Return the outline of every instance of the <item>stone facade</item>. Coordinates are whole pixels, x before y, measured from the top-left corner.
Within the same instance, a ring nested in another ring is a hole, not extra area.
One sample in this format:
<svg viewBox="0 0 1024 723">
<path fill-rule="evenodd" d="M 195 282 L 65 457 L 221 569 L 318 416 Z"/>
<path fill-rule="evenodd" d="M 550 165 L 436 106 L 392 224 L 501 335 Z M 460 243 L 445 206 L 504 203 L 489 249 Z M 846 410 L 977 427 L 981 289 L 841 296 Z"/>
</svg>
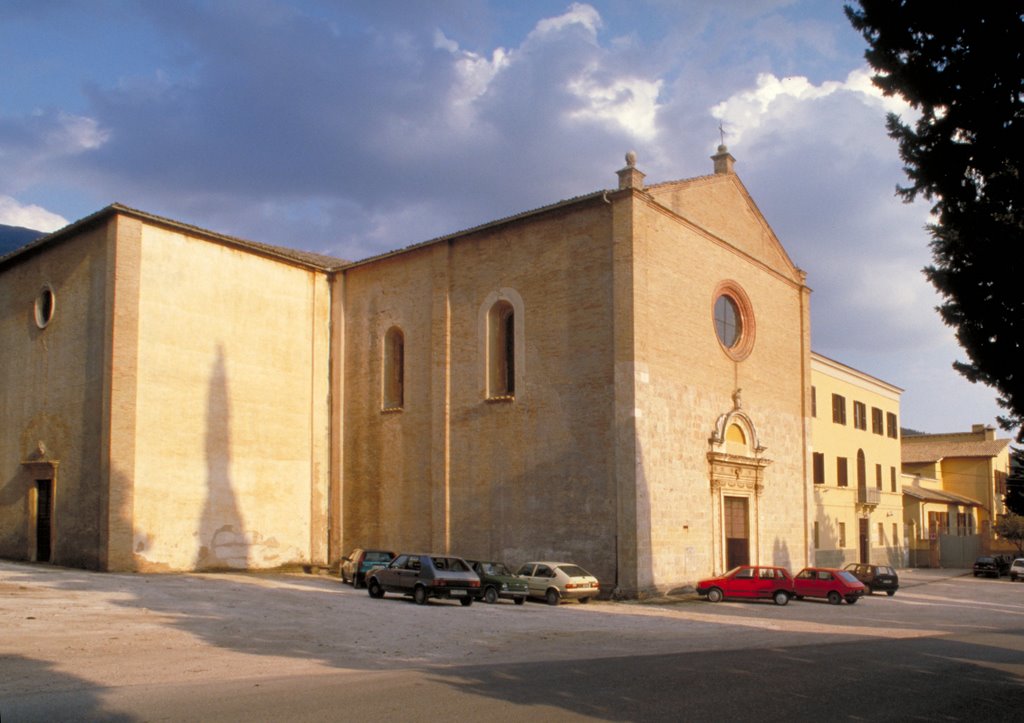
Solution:
<svg viewBox="0 0 1024 723">
<path fill-rule="evenodd" d="M 39 497 L 52 494 L 51 561 L 115 571 L 331 565 L 355 545 L 434 550 L 508 560 L 568 558 L 597 573 L 604 588 L 631 597 L 683 586 L 739 561 L 803 567 L 811 558 L 809 289 L 735 173 L 723 146 L 710 176 L 646 187 L 632 156 L 620 173 L 618 186 L 354 264 L 240 241 L 115 205 L 0 261 L 5 376 L 0 447 L 0 556 L 37 560 Z M 55 291 L 56 309 L 45 329 L 32 321 L 33 301 L 48 284 Z"/>
</svg>

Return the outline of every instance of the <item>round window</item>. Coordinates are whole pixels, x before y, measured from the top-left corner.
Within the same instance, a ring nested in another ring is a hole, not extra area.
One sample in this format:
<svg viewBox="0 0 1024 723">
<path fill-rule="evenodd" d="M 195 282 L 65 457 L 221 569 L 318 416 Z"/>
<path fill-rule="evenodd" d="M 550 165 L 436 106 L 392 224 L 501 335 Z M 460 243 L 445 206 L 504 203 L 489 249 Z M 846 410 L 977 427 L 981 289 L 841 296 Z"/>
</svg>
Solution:
<svg viewBox="0 0 1024 723">
<path fill-rule="evenodd" d="M 726 294 L 722 294 L 716 300 L 714 310 L 715 327 L 720 342 L 727 348 L 732 349 L 737 345 L 742 335 L 742 317 L 735 300 Z"/>
<path fill-rule="evenodd" d="M 47 286 L 40 291 L 35 301 L 34 310 L 35 322 L 40 329 L 44 328 L 51 322 L 55 308 L 55 297 L 51 288 Z"/>
<path fill-rule="evenodd" d="M 743 289 L 733 281 L 723 281 L 716 289 L 713 297 L 713 320 L 716 336 L 726 354 L 736 361 L 741 361 L 749 355 L 753 347 L 755 332 L 755 323 L 751 303 Z"/>
</svg>

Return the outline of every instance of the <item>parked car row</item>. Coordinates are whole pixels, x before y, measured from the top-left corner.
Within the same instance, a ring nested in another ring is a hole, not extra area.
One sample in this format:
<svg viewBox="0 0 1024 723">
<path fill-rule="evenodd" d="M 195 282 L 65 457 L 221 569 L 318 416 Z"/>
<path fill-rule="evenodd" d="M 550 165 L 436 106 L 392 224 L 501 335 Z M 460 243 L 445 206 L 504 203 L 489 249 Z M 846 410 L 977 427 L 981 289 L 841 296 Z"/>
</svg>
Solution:
<svg viewBox="0 0 1024 723">
<path fill-rule="evenodd" d="M 817 567 L 806 567 L 793 577 L 785 567 L 741 565 L 722 574 L 699 582 L 696 589 L 697 593 L 711 602 L 718 602 L 726 598 L 771 599 L 778 605 L 786 605 L 791 599 L 822 598 L 833 604 L 839 604 L 844 600 L 849 604 L 854 604 L 866 594 L 870 595 L 874 590 L 883 591 L 892 597 L 899 588 L 898 574 L 889 566 L 851 563 L 844 569 Z"/>
<path fill-rule="evenodd" d="M 430 598 L 457 599 L 465 607 L 477 600 L 494 603 L 501 599 L 510 599 L 517 605 L 523 604 L 528 597 L 544 600 L 551 605 L 557 605 L 564 600 L 576 600 L 584 604 L 601 591 L 598 579 L 574 563 L 546 561 L 525 562 L 514 573 L 505 564 L 497 561 L 469 560 L 457 556 L 423 553 L 405 553 L 395 554 L 390 551 L 356 549 L 342 561 L 340 573 L 342 580 L 358 588 L 364 585 L 372 598 L 381 598 L 388 593 L 411 596 L 417 604 L 425 604 Z"/>
<path fill-rule="evenodd" d="M 1020 557 L 1014 559 L 1010 555 L 1000 554 L 979 556 L 973 564 L 973 573 L 974 577 L 982 576 L 998 578 L 1007 574 L 1012 582 L 1024 578 L 1024 558 Z"/>
</svg>

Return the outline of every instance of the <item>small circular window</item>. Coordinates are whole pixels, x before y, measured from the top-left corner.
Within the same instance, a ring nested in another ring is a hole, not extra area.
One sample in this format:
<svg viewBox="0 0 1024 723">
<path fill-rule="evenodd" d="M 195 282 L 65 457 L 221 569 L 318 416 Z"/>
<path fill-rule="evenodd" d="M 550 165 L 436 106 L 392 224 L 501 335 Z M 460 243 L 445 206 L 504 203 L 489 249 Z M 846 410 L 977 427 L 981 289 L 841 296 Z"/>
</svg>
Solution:
<svg viewBox="0 0 1024 723">
<path fill-rule="evenodd" d="M 747 357 L 752 349 L 754 337 L 754 317 L 749 299 L 743 290 L 733 282 L 727 281 L 720 284 L 714 293 L 713 312 L 713 322 L 717 337 L 725 352 L 732 358 L 738 361 Z"/>
<path fill-rule="evenodd" d="M 35 301 L 34 310 L 35 322 L 40 329 L 45 328 L 52 320 L 55 308 L 55 297 L 52 289 L 48 285 L 40 291 Z"/>
</svg>

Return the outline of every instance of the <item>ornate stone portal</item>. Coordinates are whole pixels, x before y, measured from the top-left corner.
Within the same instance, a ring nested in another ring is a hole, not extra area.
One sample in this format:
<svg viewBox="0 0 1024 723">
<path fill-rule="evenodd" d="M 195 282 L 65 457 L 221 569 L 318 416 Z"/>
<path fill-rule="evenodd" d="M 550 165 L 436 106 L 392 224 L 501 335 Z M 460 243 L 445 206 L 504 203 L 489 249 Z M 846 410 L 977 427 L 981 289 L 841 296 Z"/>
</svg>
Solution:
<svg viewBox="0 0 1024 723">
<path fill-rule="evenodd" d="M 737 389 L 733 395 L 734 407 L 729 411 L 719 416 L 709 441 L 709 476 L 713 510 L 712 518 L 714 567 L 716 571 L 723 571 L 737 564 L 756 564 L 761 560 L 758 501 L 764 490 L 764 470 L 772 461 L 764 457 L 766 448 L 760 443 L 754 423 L 741 407 L 741 390 Z"/>
</svg>

